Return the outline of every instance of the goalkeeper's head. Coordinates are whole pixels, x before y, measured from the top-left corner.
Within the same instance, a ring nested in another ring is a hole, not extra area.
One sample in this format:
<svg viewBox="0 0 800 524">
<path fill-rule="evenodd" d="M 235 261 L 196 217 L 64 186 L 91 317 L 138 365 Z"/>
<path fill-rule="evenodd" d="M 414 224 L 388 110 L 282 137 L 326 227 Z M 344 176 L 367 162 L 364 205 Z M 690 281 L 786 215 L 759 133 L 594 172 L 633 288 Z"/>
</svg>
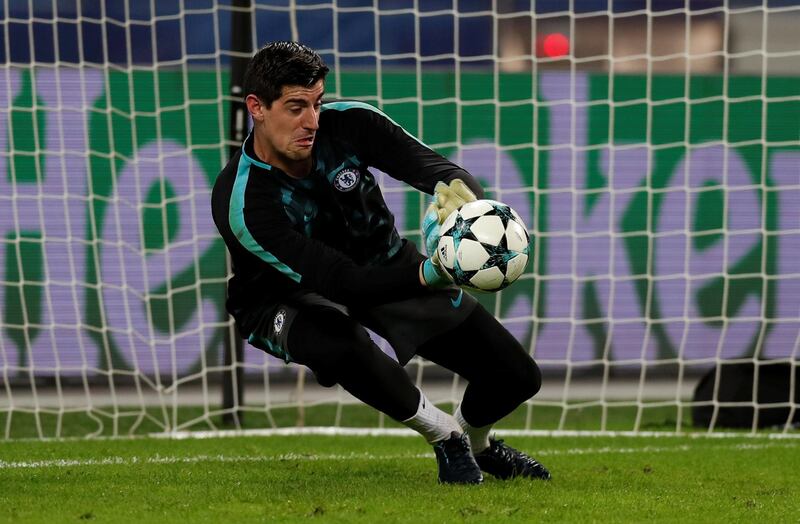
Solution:
<svg viewBox="0 0 800 524">
<path fill-rule="evenodd" d="M 313 162 L 311 157 L 316 133 L 319 127 L 319 120 L 324 92 L 324 79 L 329 69 L 318 54 L 308 47 L 298 43 L 281 41 L 268 44 L 259 50 L 251 60 L 245 74 L 244 86 L 245 103 L 253 120 L 254 152 L 261 160 L 279 168 L 291 176 L 304 177 L 309 173 Z"/>
<path fill-rule="evenodd" d="M 274 101 L 281 97 L 283 86 L 298 86 L 309 88 L 319 81 L 324 79 L 329 70 L 319 54 L 307 46 L 296 42 L 284 41 L 270 42 L 260 49 L 252 58 L 249 63 L 245 74 L 243 87 L 245 96 L 252 94 L 256 96 L 269 108 Z"/>
</svg>

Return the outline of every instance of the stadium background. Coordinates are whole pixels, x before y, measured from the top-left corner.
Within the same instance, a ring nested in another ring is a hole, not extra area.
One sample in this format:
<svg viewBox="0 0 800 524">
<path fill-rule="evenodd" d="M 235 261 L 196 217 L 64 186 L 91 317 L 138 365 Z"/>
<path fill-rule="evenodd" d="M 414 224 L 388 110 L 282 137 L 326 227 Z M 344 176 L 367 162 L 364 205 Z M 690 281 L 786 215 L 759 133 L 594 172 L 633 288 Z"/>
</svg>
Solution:
<svg viewBox="0 0 800 524">
<path fill-rule="evenodd" d="M 407 129 L 478 176 L 491 195 L 512 205 L 527 221 L 536 243 L 536 256 L 525 278 L 500 295 L 480 297 L 555 377 L 595 376 L 605 396 L 617 375 L 634 379 L 634 404 L 639 403 L 651 377 L 673 377 L 667 398 L 679 405 L 699 373 L 720 359 L 797 359 L 800 324 L 799 223 L 800 60 L 793 28 L 800 18 L 795 2 L 771 2 L 764 11 L 757 2 L 583 2 L 391 1 L 332 3 L 256 1 L 253 44 L 296 37 L 320 51 L 334 70 L 327 87 L 331 95 L 374 102 Z M 228 154 L 230 7 L 225 3 L 194 1 L 72 3 L 8 2 L 3 12 L 0 141 L 6 175 L 0 177 L 0 351 L 6 422 L 15 411 L 92 410 L 92 403 L 65 407 L 63 385 L 89 399 L 89 389 L 133 385 L 174 401 L 181 387 L 200 387 L 207 415 L 215 410 L 224 343 L 230 332 L 224 309 L 225 253 L 209 214 L 210 186 Z M 385 176 L 381 181 L 402 233 L 417 239 L 424 199 Z M 287 368 L 254 350 L 244 351 L 249 380 L 269 391 L 269 375 L 287 375 Z M 543 57 L 536 37 L 555 32 L 571 35 L 571 56 Z M 647 11 L 651 26 L 641 36 Z M 51 392 L 53 405 L 39 404 Z"/>
</svg>

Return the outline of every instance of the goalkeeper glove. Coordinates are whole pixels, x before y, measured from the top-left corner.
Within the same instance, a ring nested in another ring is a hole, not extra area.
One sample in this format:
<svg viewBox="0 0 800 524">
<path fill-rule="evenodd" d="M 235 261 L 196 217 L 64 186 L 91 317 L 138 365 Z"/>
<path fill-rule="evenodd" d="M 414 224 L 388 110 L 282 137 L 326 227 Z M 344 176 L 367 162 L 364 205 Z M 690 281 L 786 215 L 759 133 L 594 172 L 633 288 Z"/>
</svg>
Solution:
<svg viewBox="0 0 800 524">
<path fill-rule="evenodd" d="M 422 223 L 422 231 L 426 252 L 430 257 L 436 250 L 440 235 L 440 226 L 452 212 L 459 208 L 465 203 L 475 201 L 477 197 L 461 179 L 454 179 L 449 185 L 442 182 L 437 183 L 434 190 L 434 198 L 427 210 Z"/>
<path fill-rule="evenodd" d="M 438 219 L 437 209 L 433 203 L 431 203 L 427 210 L 422 222 L 422 233 L 425 246 L 426 254 L 432 256 L 437 250 L 438 243 L 440 236 L 440 225 Z"/>
<path fill-rule="evenodd" d="M 436 207 L 438 216 L 438 223 L 442 224 L 451 213 L 465 204 L 477 200 L 476 196 L 461 179 L 454 179 L 447 185 L 441 182 L 436 184 L 434 192 L 434 200 L 433 205 Z"/>
<path fill-rule="evenodd" d="M 453 283 L 451 278 L 441 267 L 437 251 L 434 250 L 433 255 L 422 262 L 420 266 L 420 280 L 427 286 L 433 288 L 440 288 L 449 286 Z"/>
</svg>

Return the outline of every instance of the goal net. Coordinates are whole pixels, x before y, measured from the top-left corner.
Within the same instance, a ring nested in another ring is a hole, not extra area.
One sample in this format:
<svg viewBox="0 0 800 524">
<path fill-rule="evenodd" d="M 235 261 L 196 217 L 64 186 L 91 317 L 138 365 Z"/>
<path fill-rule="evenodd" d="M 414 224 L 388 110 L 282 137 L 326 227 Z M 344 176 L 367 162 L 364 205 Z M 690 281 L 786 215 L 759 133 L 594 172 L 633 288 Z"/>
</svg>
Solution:
<svg viewBox="0 0 800 524">
<path fill-rule="evenodd" d="M 703 428 L 723 429 L 733 407 L 746 415 L 745 429 L 754 431 L 779 409 L 779 431 L 788 432 L 797 407 L 796 363 L 800 352 L 800 50 L 796 34 L 800 11 L 792 2 L 656 2 L 433 0 L 258 0 L 250 7 L 253 48 L 272 40 L 298 39 L 318 50 L 333 69 L 326 88 L 331 97 L 358 99 L 376 105 L 412 133 L 474 174 L 492 197 L 516 208 L 530 229 L 534 254 L 522 279 L 500 293 L 477 297 L 522 343 L 543 369 L 544 388 L 501 426 L 520 430 L 645 431 L 683 432 L 691 428 L 693 409 L 706 414 Z M 339 388 L 321 388 L 307 372 L 246 346 L 241 361 L 224 359 L 236 338 L 224 309 L 227 256 L 210 216 L 210 188 L 229 155 L 231 20 L 240 3 L 206 0 L 87 2 L 46 2 L 8 1 L 0 16 L 0 151 L 3 169 L 0 180 L 0 438 L 121 435 L 226 429 L 224 419 L 246 428 L 396 428 L 397 423 L 365 407 Z M 420 222 L 428 197 L 384 175 L 378 177 L 402 235 L 418 242 Z M 433 401 L 455 407 L 466 384 L 448 371 L 415 359 L 407 370 Z M 765 405 L 764 385 L 781 383 L 782 395 Z M 710 371 L 707 398 L 695 401 L 694 389 Z M 736 388 L 723 365 L 739 363 L 741 372 Z M 227 405 L 222 400 L 228 377 L 234 381 Z"/>
</svg>

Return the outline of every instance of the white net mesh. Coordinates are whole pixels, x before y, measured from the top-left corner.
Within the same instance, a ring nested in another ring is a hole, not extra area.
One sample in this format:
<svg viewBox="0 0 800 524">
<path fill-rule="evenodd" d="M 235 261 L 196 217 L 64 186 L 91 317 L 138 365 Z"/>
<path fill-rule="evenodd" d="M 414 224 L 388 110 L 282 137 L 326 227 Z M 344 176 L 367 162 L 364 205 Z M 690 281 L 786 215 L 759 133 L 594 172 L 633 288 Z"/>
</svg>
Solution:
<svg viewBox="0 0 800 524">
<path fill-rule="evenodd" d="M 682 2 L 588 2 L 353 0 L 330 2 L 260 0 L 252 8 L 253 43 L 296 38 L 319 50 L 333 70 L 326 87 L 331 97 L 356 98 L 379 106 L 409 131 L 476 174 L 492 197 L 512 205 L 529 225 L 536 251 L 522 280 L 500 294 L 479 298 L 533 354 L 545 373 L 544 389 L 508 423 L 522 429 L 649 430 L 681 431 L 691 422 L 692 392 L 701 375 L 720 362 L 795 365 L 800 350 L 800 84 L 800 48 L 795 35 L 800 9 L 791 3 L 709 2 L 700 7 Z M 239 413 L 248 427 L 301 426 L 390 426 L 394 423 L 364 408 L 342 390 L 319 388 L 305 373 L 250 348 L 244 350 L 244 402 L 222 405 L 224 340 L 232 335 L 224 309 L 225 253 L 210 216 L 210 187 L 228 156 L 231 3 L 210 1 L 106 2 L 91 5 L 28 1 L 8 2 L 2 14 L 3 64 L 0 68 L 0 152 L 5 170 L 0 177 L 0 433 L 6 438 L 129 434 L 222 428 L 221 416 Z M 426 197 L 386 176 L 379 177 L 402 234 L 416 240 Z M 408 369 L 433 401 L 457 404 L 464 384 L 444 370 L 416 359 Z M 721 371 L 711 383 L 711 425 L 722 426 L 726 406 L 756 407 L 758 384 L 774 376 L 753 374 L 739 398 L 725 397 Z M 795 381 L 791 372 L 785 378 L 784 421 L 794 413 Z"/>
</svg>

